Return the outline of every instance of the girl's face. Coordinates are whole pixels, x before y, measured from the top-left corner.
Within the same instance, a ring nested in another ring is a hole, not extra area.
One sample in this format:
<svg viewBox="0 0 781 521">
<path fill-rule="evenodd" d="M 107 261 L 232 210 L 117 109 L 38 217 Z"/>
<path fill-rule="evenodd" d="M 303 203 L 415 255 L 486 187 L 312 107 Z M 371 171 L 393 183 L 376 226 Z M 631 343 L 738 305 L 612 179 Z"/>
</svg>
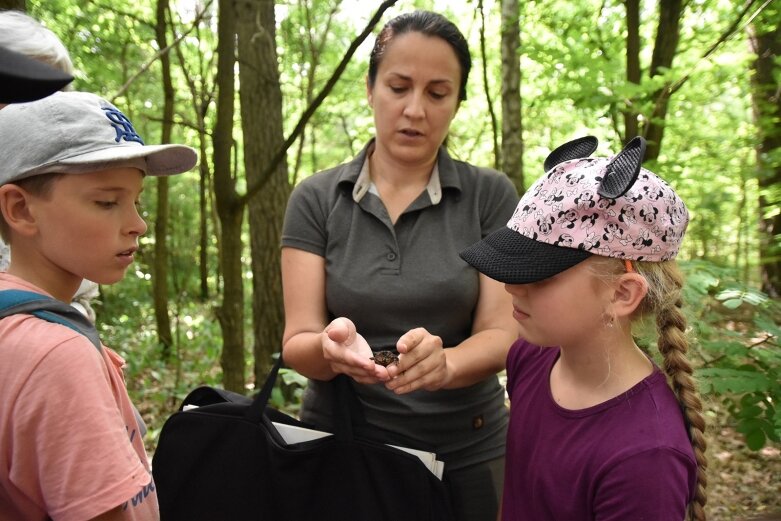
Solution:
<svg viewBox="0 0 781 521">
<path fill-rule="evenodd" d="M 514 285 L 506 284 L 505 289 L 513 298 L 513 315 L 520 326 L 520 336 L 532 343 L 543 346 L 557 346 L 566 347 L 580 344 L 591 339 L 604 329 L 605 309 L 609 304 L 613 290 L 610 284 L 596 277 L 591 266 L 594 258 L 590 258 L 554 276 L 535 283 Z"/>
<path fill-rule="evenodd" d="M 33 208 L 38 225 L 37 240 L 37 255 L 42 267 L 52 273 L 49 280 L 60 280 L 67 284 L 85 278 L 103 284 L 110 284 L 119 281 L 133 261 L 139 238 L 148 228 L 138 212 L 137 205 L 142 190 L 143 174 L 136 168 L 113 168 L 106 170 L 82 174 L 67 174 L 54 181 L 51 193 L 45 197 L 34 197 Z"/>
<path fill-rule="evenodd" d="M 456 54 L 446 41 L 436 37 L 429 37 L 417 32 L 409 32 L 397 36 L 388 45 L 377 71 L 377 76 L 373 87 L 367 87 L 369 104 L 373 108 L 376 131 L 376 144 L 375 153 L 386 154 L 392 160 L 403 163 L 416 164 L 433 162 L 440 146 L 444 141 L 459 104 L 459 90 L 461 71 Z"/>
</svg>

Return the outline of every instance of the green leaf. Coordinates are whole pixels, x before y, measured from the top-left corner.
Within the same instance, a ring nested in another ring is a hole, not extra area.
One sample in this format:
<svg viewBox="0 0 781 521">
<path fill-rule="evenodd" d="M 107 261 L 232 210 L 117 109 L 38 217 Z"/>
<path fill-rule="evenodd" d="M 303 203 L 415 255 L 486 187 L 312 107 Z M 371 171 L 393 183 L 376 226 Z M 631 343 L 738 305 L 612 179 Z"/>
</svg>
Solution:
<svg viewBox="0 0 781 521">
<path fill-rule="evenodd" d="M 723 305 L 729 309 L 736 309 L 740 307 L 743 303 L 743 300 L 739 299 L 730 299 L 725 301 L 724 300 Z"/>
<path fill-rule="evenodd" d="M 772 383 L 767 376 L 759 372 L 752 366 L 745 366 L 741 369 L 721 368 L 704 368 L 699 370 L 698 374 L 702 380 L 704 390 L 715 392 L 720 394 L 732 392 L 741 394 L 766 391 L 771 388 Z"/>
<path fill-rule="evenodd" d="M 747 446 L 753 451 L 757 451 L 763 448 L 766 442 L 766 436 L 763 430 L 755 430 L 748 433 L 745 437 Z"/>
</svg>

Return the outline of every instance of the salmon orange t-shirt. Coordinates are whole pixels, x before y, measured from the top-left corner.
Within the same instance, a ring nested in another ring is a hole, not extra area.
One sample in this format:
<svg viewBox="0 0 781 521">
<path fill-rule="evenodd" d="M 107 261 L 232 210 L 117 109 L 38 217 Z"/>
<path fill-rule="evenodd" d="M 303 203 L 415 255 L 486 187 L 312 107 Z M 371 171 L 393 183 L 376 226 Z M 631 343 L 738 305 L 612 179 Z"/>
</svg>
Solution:
<svg viewBox="0 0 781 521">
<path fill-rule="evenodd" d="M 99 352 L 87 338 L 65 326 L 48 322 L 27 314 L 16 314 L 0 320 L 0 465 L 0 520 L 41 521 L 50 517 L 56 521 L 84 521 L 121 505 L 127 520 L 159 520 L 157 497 L 139 425 L 126 389 L 122 369 L 125 360 L 104 346 Z M 0 273 L 0 290 L 19 289 L 45 294 L 41 289 L 6 273 Z"/>
</svg>

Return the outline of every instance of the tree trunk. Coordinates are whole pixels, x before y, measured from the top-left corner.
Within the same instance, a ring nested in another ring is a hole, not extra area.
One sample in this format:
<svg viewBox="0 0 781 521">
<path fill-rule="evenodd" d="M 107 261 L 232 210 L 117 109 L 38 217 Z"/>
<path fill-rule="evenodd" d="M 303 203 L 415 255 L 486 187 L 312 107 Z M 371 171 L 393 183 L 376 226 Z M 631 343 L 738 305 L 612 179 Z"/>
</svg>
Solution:
<svg viewBox="0 0 781 521">
<path fill-rule="evenodd" d="M 177 44 L 174 48 L 177 54 L 180 67 L 192 99 L 193 111 L 196 117 L 196 127 L 198 134 L 199 158 L 199 206 L 198 239 L 199 249 L 198 260 L 200 289 L 199 294 L 199 299 L 205 302 L 209 296 L 209 279 L 208 249 L 212 238 L 209 234 L 210 211 L 214 207 L 209 205 L 209 198 L 212 193 L 211 176 L 207 151 L 207 145 L 209 138 L 206 126 L 206 119 L 213 97 L 213 91 L 210 87 L 204 71 L 211 68 L 212 60 L 207 61 L 203 53 L 199 53 L 197 74 L 201 79 L 199 86 L 189 68 L 181 47 Z M 200 32 L 196 28 L 196 36 L 200 46 L 201 39 Z M 219 231 L 215 230 L 214 235 L 219 239 Z M 204 6 L 204 17 L 209 8 Z"/>
<path fill-rule="evenodd" d="M 641 43 L 640 38 L 640 0 L 625 0 L 627 30 L 626 47 L 626 77 L 628 82 L 638 85 L 641 83 L 640 52 Z M 624 111 L 625 132 L 622 141 L 626 142 L 638 135 L 638 112 L 632 107 L 636 100 L 629 99 L 627 102 L 627 107 Z"/>
<path fill-rule="evenodd" d="M 17 10 L 26 12 L 27 10 L 26 4 L 26 0 L 0 0 L 0 10 Z"/>
<path fill-rule="evenodd" d="M 523 157 L 524 149 L 522 115 L 520 50 L 520 8 L 518 0 L 501 0 L 501 36 L 502 90 L 502 148 L 500 169 L 507 174 L 514 184 L 519 194 L 523 194 L 525 190 L 523 167 Z"/>
<path fill-rule="evenodd" d="M 237 23 L 241 110 L 244 148 L 244 161 L 248 183 L 253 184 L 259 181 L 265 165 L 270 163 L 276 151 L 282 147 L 284 140 L 282 114 L 282 98 L 277 60 L 274 8 L 274 0 L 237 0 Z M 253 321 L 256 382 L 262 382 L 272 363 L 271 355 L 280 350 L 284 325 L 279 250 L 281 229 L 285 208 L 290 192 L 286 161 L 280 161 L 265 184 L 264 189 L 248 201 L 248 214 L 252 255 L 253 289 Z"/>
<path fill-rule="evenodd" d="M 234 115 L 234 76 L 236 23 L 234 10 L 231 0 L 219 0 L 217 83 L 218 91 L 215 128 L 213 133 L 215 202 L 221 230 L 220 264 L 223 271 L 223 300 L 217 311 L 223 337 L 221 360 L 224 387 L 235 392 L 244 392 L 245 382 L 243 288 L 241 255 L 242 249 L 241 227 L 243 216 L 243 205 L 237 204 L 238 197 L 235 188 L 235 178 L 231 168 L 232 134 Z"/>
<path fill-rule="evenodd" d="M 161 176 L 156 178 L 157 184 L 157 213 L 154 227 L 155 231 L 155 241 L 152 284 L 153 288 L 154 309 L 159 342 L 162 347 L 162 354 L 164 359 L 169 359 L 171 352 L 171 347 L 173 343 L 170 320 L 168 312 L 168 262 L 169 258 L 167 241 L 169 216 L 169 192 L 168 177 Z M 170 65 L 170 56 L 167 52 L 160 56 L 164 102 L 163 107 L 161 138 L 161 144 L 170 143 L 174 109 L 174 91 L 172 83 Z M 168 9 L 168 0 L 158 0 L 156 11 L 157 18 L 155 27 L 156 39 L 159 49 L 167 48 L 167 32 L 166 13 Z"/>
<path fill-rule="evenodd" d="M 209 277 L 208 252 L 209 240 L 207 192 L 210 186 L 209 179 L 209 166 L 207 160 L 206 135 L 204 119 L 201 117 L 199 120 L 199 152 L 201 158 L 199 168 L 199 261 L 200 299 L 205 302 L 209 296 L 208 275 Z"/>
<path fill-rule="evenodd" d="M 650 77 L 660 75 L 672 67 L 672 63 L 676 53 L 680 34 L 680 21 L 682 10 L 682 0 L 661 0 L 659 7 L 659 20 L 649 73 Z M 664 128 L 670 97 L 670 84 L 666 83 L 662 88 L 653 93 L 654 109 L 648 120 L 644 129 L 644 136 L 648 142 L 645 157 L 646 161 L 658 159 L 664 132 Z"/>
<path fill-rule="evenodd" d="M 763 291 L 775 298 L 781 296 L 781 220 L 779 188 L 781 184 L 781 110 L 781 88 L 777 79 L 781 72 L 781 8 L 776 5 L 767 8 L 754 22 L 749 28 L 749 40 L 756 57 L 751 65 L 752 73 L 751 77 L 753 109 L 758 135 L 756 150 L 759 191 L 760 233 L 760 271 Z"/>
<path fill-rule="evenodd" d="M 485 96 L 491 123 L 491 133 L 493 145 L 494 159 L 494 168 L 498 169 L 501 162 L 501 150 L 499 146 L 499 135 L 497 120 L 493 105 L 491 90 L 488 79 L 488 70 L 485 40 L 485 21 L 483 4 L 483 0 L 478 0 L 478 8 L 480 15 L 480 42 L 482 69 L 482 73 Z"/>
</svg>

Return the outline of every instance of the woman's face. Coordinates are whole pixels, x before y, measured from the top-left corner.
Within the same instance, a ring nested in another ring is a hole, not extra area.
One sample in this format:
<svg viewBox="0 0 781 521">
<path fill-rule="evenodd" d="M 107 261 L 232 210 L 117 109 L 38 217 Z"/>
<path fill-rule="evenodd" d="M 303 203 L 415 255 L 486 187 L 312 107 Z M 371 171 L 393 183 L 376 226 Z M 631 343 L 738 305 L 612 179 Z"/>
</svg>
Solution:
<svg viewBox="0 0 781 521">
<path fill-rule="evenodd" d="M 385 54 L 378 67 L 376 80 L 373 86 L 367 86 L 369 104 L 373 108 L 376 131 L 376 144 L 375 153 L 386 154 L 390 160 L 410 164 L 430 163 L 435 160 L 438 149 L 446 137 L 459 105 L 459 88 L 461 76 L 461 68 L 455 53 L 447 42 L 437 37 L 429 37 L 417 32 L 400 34 L 388 44 Z"/>
</svg>

